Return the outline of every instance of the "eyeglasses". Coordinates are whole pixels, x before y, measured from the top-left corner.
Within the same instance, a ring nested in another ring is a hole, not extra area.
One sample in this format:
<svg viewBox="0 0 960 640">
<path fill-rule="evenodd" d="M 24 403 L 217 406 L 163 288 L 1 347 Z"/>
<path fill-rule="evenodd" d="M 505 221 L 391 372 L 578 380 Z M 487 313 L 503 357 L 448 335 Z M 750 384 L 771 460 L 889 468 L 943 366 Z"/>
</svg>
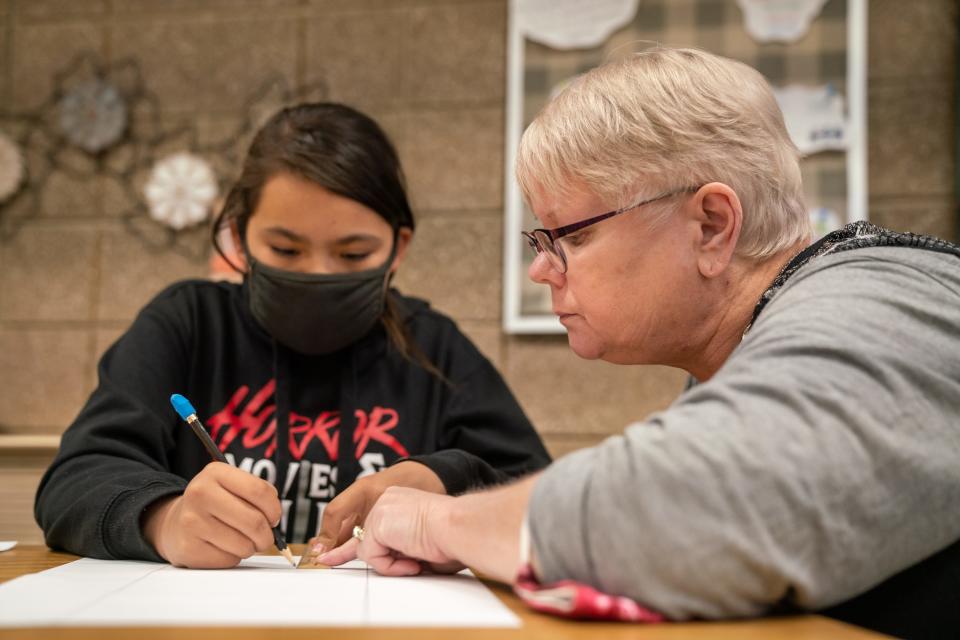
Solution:
<svg viewBox="0 0 960 640">
<path fill-rule="evenodd" d="M 683 193 L 692 193 L 698 191 L 701 187 L 686 187 L 667 192 L 623 208 L 605 213 L 568 225 L 551 229 L 536 229 L 529 232 L 521 231 L 531 248 L 536 254 L 545 253 L 552 266 L 562 274 L 567 272 L 567 260 L 559 239 L 609 218 L 628 212 L 642 206 Z"/>
</svg>

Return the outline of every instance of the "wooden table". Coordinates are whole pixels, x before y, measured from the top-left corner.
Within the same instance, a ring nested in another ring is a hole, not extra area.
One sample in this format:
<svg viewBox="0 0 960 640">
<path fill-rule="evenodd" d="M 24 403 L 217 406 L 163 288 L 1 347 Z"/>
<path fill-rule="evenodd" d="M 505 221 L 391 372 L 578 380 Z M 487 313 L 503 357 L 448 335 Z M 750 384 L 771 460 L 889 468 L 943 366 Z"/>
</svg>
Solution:
<svg viewBox="0 0 960 640">
<path fill-rule="evenodd" d="M 588 638 L 654 640 L 668 639 L 763 640 L 782 638 L 798 640 L 844 639 L 859 640 L 884 637 L 874 633 L 819 616 L 772 618 L 741 622 L 634 625 L 616 623 L 574 622 L 541 615 L 527 609 L 509 589 L 494 583 L 487 583 L 496 594 L 523 622 L 521 629 L 438 629 L 336 628 L 336 640 L 354 640 L 408 638 L 414 637 L 427 640 L 454 637 L 458 640 L 529 639 L 576 640 Z M 173 627 L 130 628 L 126 627 L 104 628 L 52 628 L 0 629 L 0 638 L 51 640 L 79 638 L 115 639 L 135 637 L 139 640 L 198 638 L 205 640 L 243 640 L 247 639 L 294 640 L 323 638 L 324 629 L 315 628 L 255 628 L 247 627 L 186 629 Z M 51 551 L 45 547 L 25 545 L 0 554 L 0 582 L 27 574 L 58 566 L 76 559 L 73 555 Z"/>
</svg>

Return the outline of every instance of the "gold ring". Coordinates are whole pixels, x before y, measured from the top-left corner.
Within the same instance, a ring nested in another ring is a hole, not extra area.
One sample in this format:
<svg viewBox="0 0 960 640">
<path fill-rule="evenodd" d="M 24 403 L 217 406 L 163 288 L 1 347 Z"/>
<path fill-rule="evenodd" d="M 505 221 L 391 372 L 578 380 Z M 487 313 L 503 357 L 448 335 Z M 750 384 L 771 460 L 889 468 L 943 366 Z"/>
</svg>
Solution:
<svg viewBox="0 0 960 640">
<path fill-rule="evenodd" d="M 363 527 L 359 526 L 353 526 L 352 536 L 362 542 L 364 538 L 364 531 Z"/>
</svg>

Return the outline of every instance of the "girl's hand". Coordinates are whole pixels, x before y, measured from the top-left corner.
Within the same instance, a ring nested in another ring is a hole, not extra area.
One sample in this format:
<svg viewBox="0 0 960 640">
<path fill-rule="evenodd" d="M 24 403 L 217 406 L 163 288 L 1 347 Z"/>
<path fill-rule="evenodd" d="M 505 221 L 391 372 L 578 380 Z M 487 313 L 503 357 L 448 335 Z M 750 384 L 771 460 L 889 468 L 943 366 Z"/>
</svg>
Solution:
<svg viewBox="0 0 960 640">
<path fill-rule="evenodd" d="M 459 571 L 464 566 L 441 546 L 442 541 L 451 539 L 450 514 L 455 498 L 407 488 L 395 487 L 386 490 L 369 513 L 363 525 L 363 540 L 351 538 L 344 544 L 318 557 L 318 563 L 334 566 L 359 557 L 380 574 L 394 576 L 417 575 L 427 568 L 435 572 L 448 573 Z"/>
<path fill-rule="evenodd" d="M 438 476 L 425 465 L 414 461 L 404 461 L 371 475 L 358 479 L 326 506 L 323 512 L 320 533 L 311 540 L 303 562 L 309 564 L 318 555 L 341 545 L 350 540 L 353 526 L 365 521 L 369 512 L 384 492 L 391 487 L 406 487 L 439 494 L 445 494 L 444 485 Z"/>
<path fill-rule="evenodd" d="M 159 500 L 148 508 L 142 519 L 143 535 L 160 556 L 175 566 L 194 568 L 227 568 L 237 565 L 242 559 L 271 548 L 274 543 L 272 528 L 280 522 L 281 507 L 275 487 L 266 481 L 225 463 L 212 462 L 191 480 L 182 495 Z"/>
</svg>

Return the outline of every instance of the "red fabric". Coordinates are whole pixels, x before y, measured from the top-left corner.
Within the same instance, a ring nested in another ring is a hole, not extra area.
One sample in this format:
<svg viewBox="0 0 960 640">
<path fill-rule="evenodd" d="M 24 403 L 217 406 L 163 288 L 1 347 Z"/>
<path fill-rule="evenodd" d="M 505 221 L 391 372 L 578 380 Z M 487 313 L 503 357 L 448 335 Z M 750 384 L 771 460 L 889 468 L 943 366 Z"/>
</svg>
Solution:
<svg viewBox="0 0 960 640">
<path fill-rule="evenodd" d="M 565 580 L 544 586 L 538 582 L 530 565 L 526 565 L 521 570 L 514 584 L 514 591 L 528 606 L 537 611 L 567 618 L 633 622 L 654 623 L 666 621 L 664 616 L 640 605 L 630 598 L 605 594 L 589 586 L 570 580 Z"/>
</svg>

